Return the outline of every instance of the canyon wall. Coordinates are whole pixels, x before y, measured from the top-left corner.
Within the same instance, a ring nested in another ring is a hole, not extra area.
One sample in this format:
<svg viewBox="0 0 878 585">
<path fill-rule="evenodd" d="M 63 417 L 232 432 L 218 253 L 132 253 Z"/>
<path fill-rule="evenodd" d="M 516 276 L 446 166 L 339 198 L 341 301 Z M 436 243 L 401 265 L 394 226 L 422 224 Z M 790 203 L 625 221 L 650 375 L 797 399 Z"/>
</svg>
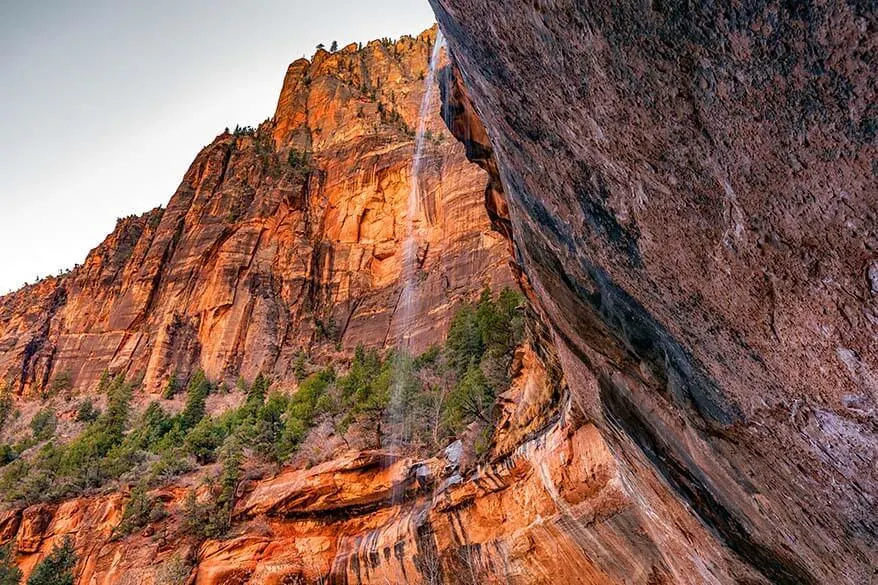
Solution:
<svg viewBox="0 0 878 585">
<path fill-rule="evenodd" d="M 0 543 L 13 542 L 18 564 L 26 574 L 69 536 L 77 552 L 76 582 L 90 585 L 252 584 L 456 584 L 649 583 L 658 585 L 678 582 L 665 555 L 686 555 L 693 549 L 706 556 L 722 556 L 722 549 L 712 541 L 708 532 L 673 498 L 654 498 L 655 514 L 686 529 L 689 543 L 665 541 L 643 515 L 640 501 L 634 499 L 623 470 L 594 424 L 557 415 L 564 388 L 548 354 L 539 355 L 526 347 L 517 355 L 513 386 L 501 397 L 499 423 L 486 461 L 474 469 L 462 462 L 460 441 L 424 461 L 378 451 L 352 452 L 310 468 L 287 467 L 270 476 L 246 478 L 240 485 L 231 530 L 224 539 L 201 541 L 186 530 L 186 495 L 193 489 L 205 499 L 210 488 L 193 475 L 150 492 L 167 512 L 128 536 L 117 532 L 131 493 L 122 490 L 0 512 Z"/>
<path fill-rule="evenodd" d="M 200 367 L 214 380 L 232 382 L 239 376 L 252 380 L 260 371 L 282 381 L 290 378 L 295 355 L 302 350 L 316 356 L 348 351 L 357 345 L 390 347 L 401 332 L 410 335 L 415 350 L 441 340 L 455 307 L 488 285 L 497 290 L 511 283 L 506 241 L 491 229 L 483 207 L 485 175 L 464 158 L 461 147 L 445 130 L 435 103 L 426 124 L 428 134 L 419 186 L 422 204 L 412 221 L 418 240 L 417 291 L 412 323 L 402 323 L 397 313 L 402 243 L 407 236 L 414 135 L 435 33 L 435 28 L 415 37 L 350 46 L 332 54 L 320 49 L 311 61 L 297 60 L 287 70 L 275 115 L 257 128 L 221 134 L 198 154 L 166 208 L 119 220 L 115 230 L 75 269 L 0 298 L 0 376 L 16 394 L 32 395 L 63 385 L 86 393 L 94 388 L 104 370 L 143 378 L 146 391 L 158 391 L 174 373 L 181 380 Z"/>
<path fill-rule="evenodd" d="M 876 446 L 878 391 L 878 257 L 876 177 L 876 12 L 873 4 L 851 1 L 726 3 L 431 0 L 457 67 L 446 74 L 446 107 L 454 130 L 504 194 L 502 221 L 508 225 L 526 286 L 553 334 L 570 391 L 572 411 L 598 427 L 620 467 L 627 496 L 635 501 L 674 583 L 867 583 L 874 579 L 878 550 Z M 663 506 L 674 499 L 710 536 L 703 542 Z M 595 559 L 583 546 L 600 538 L 603 524 L 597 520 L 574 535 L 581 555 Z M 630 575 L 616 582 L 651 583 L 664 581 Z M 605 574 L 614 574 L 613 561 L 598 559 Z"/>
<path fill-rule="evenodd" d="M 170 514 L 129 537 L 113 537 L 129 494 L 111 493 L 5 511 L 0 517 L 0 542 L 14 541 L 26 572 L 66 535 L 74 535 L 80 583 L 467 583 L 646 585 L 869 583 L 876 571 L 876 335 L 878 287 L 875 180 L 875 12 L 865 4 L 756 2 L 739 7 L 622 2 L 430 0 L 449 41 L 453 60 L 439 74 L 443 114 L 432 116 L 425 203 L 417 219 L 423 306 L 410 326 L 423 345 L 442 336 L 452 305 L 490 283 L 496 288 L 515 276 L 539 313 L 516 359 L 512 388 L 498 399 L 495 432 L 479 466 L 462 461 L 459 442 L 423 462 L 382 452 L 354 452 L 310 468 L 287 468 L 242 482 L 229 538 L 194 542 L 180 530 L 183 500 L 195 477 L 153 491 Z M 274 118 L 252 133 L 223 134 L 199 156 L 167 209 L 127 220 L 70 275 L 45 281 L 0 300 L 0 360 L 25 395 L 42 389 L 60 372 L 70 371 L 78 388 L 93 384 L 103 368 L 145 374 L 147 389 L 158 388 L 171 373 L 201 365 L 217 379 L 266 371 L 282 378 L 300 347 L 328 357 L 357 343 L 392 344 L 412 139 L 433 32 L 412 39 L 349 47 L 290 65 Z"/>
</svg>

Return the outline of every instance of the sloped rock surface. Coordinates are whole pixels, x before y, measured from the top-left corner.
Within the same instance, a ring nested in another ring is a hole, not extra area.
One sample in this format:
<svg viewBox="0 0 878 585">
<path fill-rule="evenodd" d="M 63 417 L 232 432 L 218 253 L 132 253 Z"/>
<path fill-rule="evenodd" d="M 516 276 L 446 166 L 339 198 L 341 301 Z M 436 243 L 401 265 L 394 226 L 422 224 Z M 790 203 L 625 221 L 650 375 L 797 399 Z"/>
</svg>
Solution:
<svg viewBox="0 0 878 585">
<path fill-rule="evenodd" d="M 517 259 L 532 297 L 552 329 L 575 410 L 599 427 L 626 476 L 626 492 L 660 530 L 653 537 L 676 583 L 864 583 L 874 578 L 876 551 L 876 401 L 874 373 L 878 364 L 876 301 L 871 275 L 876 256 L 875 7 L 858 2 L 652 3 L 621 2 L 430 0 L 449 42 L 459 78 L 449 83 L 446 108 L 457 116 L 455 134 L 477 146 L 488 136 L 497 171 L 493 182 L 503 184 Z M 688 532 L 656 502 L 679 499 L 716 542 L 714 553 L 679 554 Z M 471 104 L 462 103 L 457 85 L 464 87 Z M 485 130 L 481 133 L 471 120 L 476 112 Z M 633 577 L 626 582 L 657 582 Z"/>
</svg>

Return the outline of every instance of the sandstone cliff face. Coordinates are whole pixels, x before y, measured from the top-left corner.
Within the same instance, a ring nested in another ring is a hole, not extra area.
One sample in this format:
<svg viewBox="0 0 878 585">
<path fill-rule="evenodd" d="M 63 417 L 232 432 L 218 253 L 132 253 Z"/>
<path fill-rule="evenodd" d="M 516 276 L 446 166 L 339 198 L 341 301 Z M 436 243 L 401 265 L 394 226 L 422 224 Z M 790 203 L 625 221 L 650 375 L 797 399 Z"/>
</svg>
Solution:
<svg viewBox="0 0 878 585">
<path fill-rule="evenodd" d="M 517 259 L 525 280 L 553 333 L 576 413 L 595 423 L 610 446 L 629 498 L 675 583 L 866 583 L 873 579 L 878 549 L 876 518 L 876 369 L 878 365 L 875 270 L 878 259 L 875 118 L 875 7 L 855 2 L 753 2 L 744 4 L 539 1 L 430 0 L 449 43 L 460 78 L 447 80 L 448 111 L 458 118 L 451 126 L 477 160 L 494 157 L 494 182 L 503 186 Z M 685 514 L 708 532 L 704 543 L 660 502 L 681 501 Z M 602 522 L 566 533 L 580 545 L 601 540 Z M 614 582 L 654 583 L 666 578 L 631 574 Z M 579 549 L 609 573 L 615 563 Z"/>
<path fill-rule="evenodd" d="M 320 50 L 311 62 L 299 59 L 288 69 L 275 116 L 253 132 L 222 134 L 200 152 L 165 209 L 121 220 L 112 234 L 68 275 L 46 280 L 0 299 L 0 373 L 18 394 L 33 395 L 63 375 L 77 391 L 91 391 L 103 371 L 145 376 L 144 388 L 156 392 L 174 372 L 183 377 L 201 366 L 212 379 L 232 381 L 240 375 L 250 380 L 260 371 L 281 380 L 291 377 L 289 369 L 299 349 L 319 355 L 358 345 L 390 346 L 402 330 L 412 335 L 415 350 L 440 340 L 455 305 L 487 285 L 497 289 L 511 282 L 505 242 L 490 227 L 483 208 L 484 174 L 465 160 L 460 146 L 444 129 L 436 104 L 427 126 L 431 133 L 421 183 L 422 205 L 413 221 L 419 241 L 417 306 L 413 323 L 400 323 L 395 311 L 400 289 L 401 242 L 405 239 L 415 129 L 435 30 L 393 43 L 372 42 L 360 50 L 355 44 L 333 54 Z"/>
</svg>

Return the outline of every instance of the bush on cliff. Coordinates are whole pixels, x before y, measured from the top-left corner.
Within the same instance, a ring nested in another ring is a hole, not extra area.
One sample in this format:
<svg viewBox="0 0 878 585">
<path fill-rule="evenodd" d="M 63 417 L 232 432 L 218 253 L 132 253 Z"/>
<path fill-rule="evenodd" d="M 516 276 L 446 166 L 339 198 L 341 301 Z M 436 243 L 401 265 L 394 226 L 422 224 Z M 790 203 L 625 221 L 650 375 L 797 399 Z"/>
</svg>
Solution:
<svg viewBox="0 0 878 585">
<path fill-rule="evenodd" d="M 57 420 L 54 411 L 49 408 L 43 408 L 34 415 L 30 422 L 30 427 L 32 432 L 32 436 L 35 441 L 43 441 L 49 439 L 54 435 L 57 425 Z"/>
<path fill-rule="evenodd" d="M 325 395 L 330 384 L 334 382 L 336 377 L 335 370 L 330 367 L 308 377 L 299 387 L 298 391 L 291 396 L 285 415 L 284 427 L 280 434 L 278 449 L 280 457 L 284 458 L 297 449 L 304 439 L 313 423 L 316 416 L 325 405 Z"/>
<path fill-rule="evenodd" d="M 99 417 L 100 412 L 94 405 L 91 399 L 85 399 L 79 403 L 75 418 L 76 422 L 90 423 L 95 421 Z"/>
<path fill-rule="evenodd" d="M 197 462 L 202 465 L 214 462 L 215 458 L 215 453 L 222 443 L 226 436 L 222 428 L 216 424 L 212 417 L 209 416 L 204 418 L 186 434 L 184 442 L 184 448 L 186 452 L 194 456 Z"/>
<path fill-rule="evenodd" d="M 162 398 L 169 400 L 173 399 L 176 395 L 180 388 L 180 381 L 178 375 L 176 371 L 173 371 L 165 387 L 162 392 Z"/>
<path fill-rule="evenodd" d="M 294 148 L 289 151 L 287 161 L 293 172 L 293 173 L 301 178 L 306 176 L 311 172 L 312 168 L 310 160 L 310 153 L 303 151 L 299 151 Z"/>
<path fill-rule="evenodd" d="M 375 447 L 381 447 L 382 421 L 385 410 L 390 402 L 393 365 L 392 357 L 382 360 L 376 349 L 366 350 L 360 345 L 355 352 L 355 356 L 348 374 L 339 378 L 337 382 L 340 392 L 340 400 L 333 405 L 335 413 L 342 416 L 336 427 L 343 435 L 354 421 L 375 432 Z"/>
<path fill-rule="evenodd" d="M 176 552 L 175 554 L 160 564 L 156 573 L 155 585 L 178 585 L 188 583 L 194 564 L 191 559 Z"/>
<path fill-rule="evenodd" d="M 48 556 L 38 563 L 27 581 L 27 585 L 74 585 L 74 578 L 73 573 L 77 560 L 73 545 L 72 539 L 67 535 L 61 545 L 56 545 Z"/>
<path fill-rule="evenodd" d="M 222 469 L 219 477 L 209 481 L 207 498 L 200 502 L 194 490 L 188 492 L 183 508 L 183 531 L 200 539 L 216 539 L 224 537 L 230 528 L 233 511 L 242 474 L 243 448 L 235 437 L 230 437 L 223 446 L 221 455 Z"/>
<path fill-rule="evenodd" d="M 487 288 L 475 305 L 465 305 L 455 314 L 445 345 L 446 360 L 453 374 L 454 382 L 444 407 L 443 420 L 448 434 L 456 436 L 470 423 L 478 421 L 485 425 L 491 426 L 493 405 L 498 395 L 510 386 L 510 369 L 515 348 L 520 344 L 524 336 L 523 296 L 509 289 L 505 289 L 495 298 Z"/>
<path fill-rule="evenodd" d="M 478 420 L 486 424 L 490 424 L 490 411 L 495 399 L 494 391 L 478 364 L 474 360 L 448 395 L 444 422 L 451 433 L 455 435 L 463 431 L 468 423 Z"/>
<path fill-rule="evenodd" d="M 17 452 L 11 445 L 7 444 L 0 444 L 0 467 L 4 466 L 16 460 L 18 456 Z"/>
<path fill-rule="evenodd" d="M 127 535 L 143 528 L 149 524 L 159 521 L 167 515 L 162 502 L 149 495 L 146 485 L 143 481 L 132 489 L 129 499 L 126 504 L 121 521 L 115 528 L 113 532 L 115 536 Z"/>
<path fill-rule="evenodd" d="M 294 375 L 297 382 L 300 383 L 304 381 L 308 375 L 307 356 L 303 350 L 299 350 L 296 355 L 293 368 Z M 2 429 L 2 421 L 0 421 L 0 429 Z"/>
<path fill-rule="evenodd" d="M 187 400 L 184 409 L 179 417 L 179 425 L 183 430 L 187 430 L 193 427 L 204 417 L 206 410 L 206 399 L 211 390 L 211 386 L 202 370 L 198 370 L 190 380 L 187 386 Z"/>
<path fill-rule="evenodd" d="M 134 430 L 125 439 L 132 443 L 136 448 L 155 452 L 162 439 L 174 428 L 174 419 L 164 410 L 159 402 L 153 401 L 147 406 Z"/>
<path fill-rule="evenodd" d="M 0 431 L 2 431 L 7 421 L 11 420 L 14 410 L 14 406 L 11 393 L 11 390 L 8 384 L 0 393 Z"/>
<path fill-rule="evenodd" d="M 122 443 L 127 425 L 130 411 L 130 402 L 133 389 L 132 384 L 126 382 L 124 376 L 117 376 L 112 382 L 107 390 L 108 400 L 106 410 L 75 439 L 65 447 L 58 448 L 64 452 L 57 470 L 62 475 L 73 478 L 90 487 L 98 487 L 107 477 L 107 459 L 113 449 Z"/>
<path fill-rule="evenodd" d="M 523 317 L 519 313 L 518 308 L 522 302 L 521 294 L 505 288 L 494 301 L 489 289 L 485 289 L 476 305 L 465 305 L 460 308 L 453 319 L 445 346 L 449 363 L 458 376 L 462 376 L 473 362 L 480 364 L 487 355 L 506 356 L 511 361 L 512 352 L 523 336 Z"/>
<path fill-rule="evenodd" d="M 236 125 L 233 134 L 235 137 L 244 136 L 255 136 L 256 130 L 251 126 L 244 126 Z"/>
<path fill-rule="evenodd" d="M 7 545 L 0 547 L 0 585 L 19 585 L 22 577 L 22 571 L 15 565 L 12 543 L 8 543 Z"/>
<path fill-rule="evenodd" d="M 256 453 L 270 461 L 281 462 L 284 458 L 285 454 L 282 449 L 281 441 L 285 427 L 285 421 L 284 416 L 290 401 L 287 395 L 277 392 L 272 392 L 260 408 L 246 439 Z"/>
</svg>

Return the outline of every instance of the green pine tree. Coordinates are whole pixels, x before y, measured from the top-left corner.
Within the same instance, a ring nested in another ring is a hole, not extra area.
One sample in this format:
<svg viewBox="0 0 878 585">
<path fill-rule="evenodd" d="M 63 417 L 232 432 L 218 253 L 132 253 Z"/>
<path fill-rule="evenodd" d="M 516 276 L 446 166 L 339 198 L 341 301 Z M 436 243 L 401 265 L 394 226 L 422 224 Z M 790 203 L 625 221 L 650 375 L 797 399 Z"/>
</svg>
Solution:
<svg viewBox="0 0 878 585">
<path fill-rule="evenodd" d="M 74 585 L 73 569 L 78 561 L 73 546 L 72 539 L 68 536 L 63 541 L 61 545 L 56 545 L 48 556 L 39 562 L 27 581 L 27 585 Z"/>
<path fill-rule="evenodd" d="M 210 390 L 210 384 L 207 380 L 203 371 L 199 370 L 194 374 L 187 387 L 187 401 L 183 411 L 180 415 L 180 424 L 183 429 L 189 429 L 195 426 L 204 416 L 206 412 L 206 400 Z"/>
<path fill-rule="evenodd" d="M 0 548 L 0 585 L 19 585 L 22 578 L 22 571 L 16 565 L 14 561 L 14 557 L 11 543 Z"/>
</svg>

